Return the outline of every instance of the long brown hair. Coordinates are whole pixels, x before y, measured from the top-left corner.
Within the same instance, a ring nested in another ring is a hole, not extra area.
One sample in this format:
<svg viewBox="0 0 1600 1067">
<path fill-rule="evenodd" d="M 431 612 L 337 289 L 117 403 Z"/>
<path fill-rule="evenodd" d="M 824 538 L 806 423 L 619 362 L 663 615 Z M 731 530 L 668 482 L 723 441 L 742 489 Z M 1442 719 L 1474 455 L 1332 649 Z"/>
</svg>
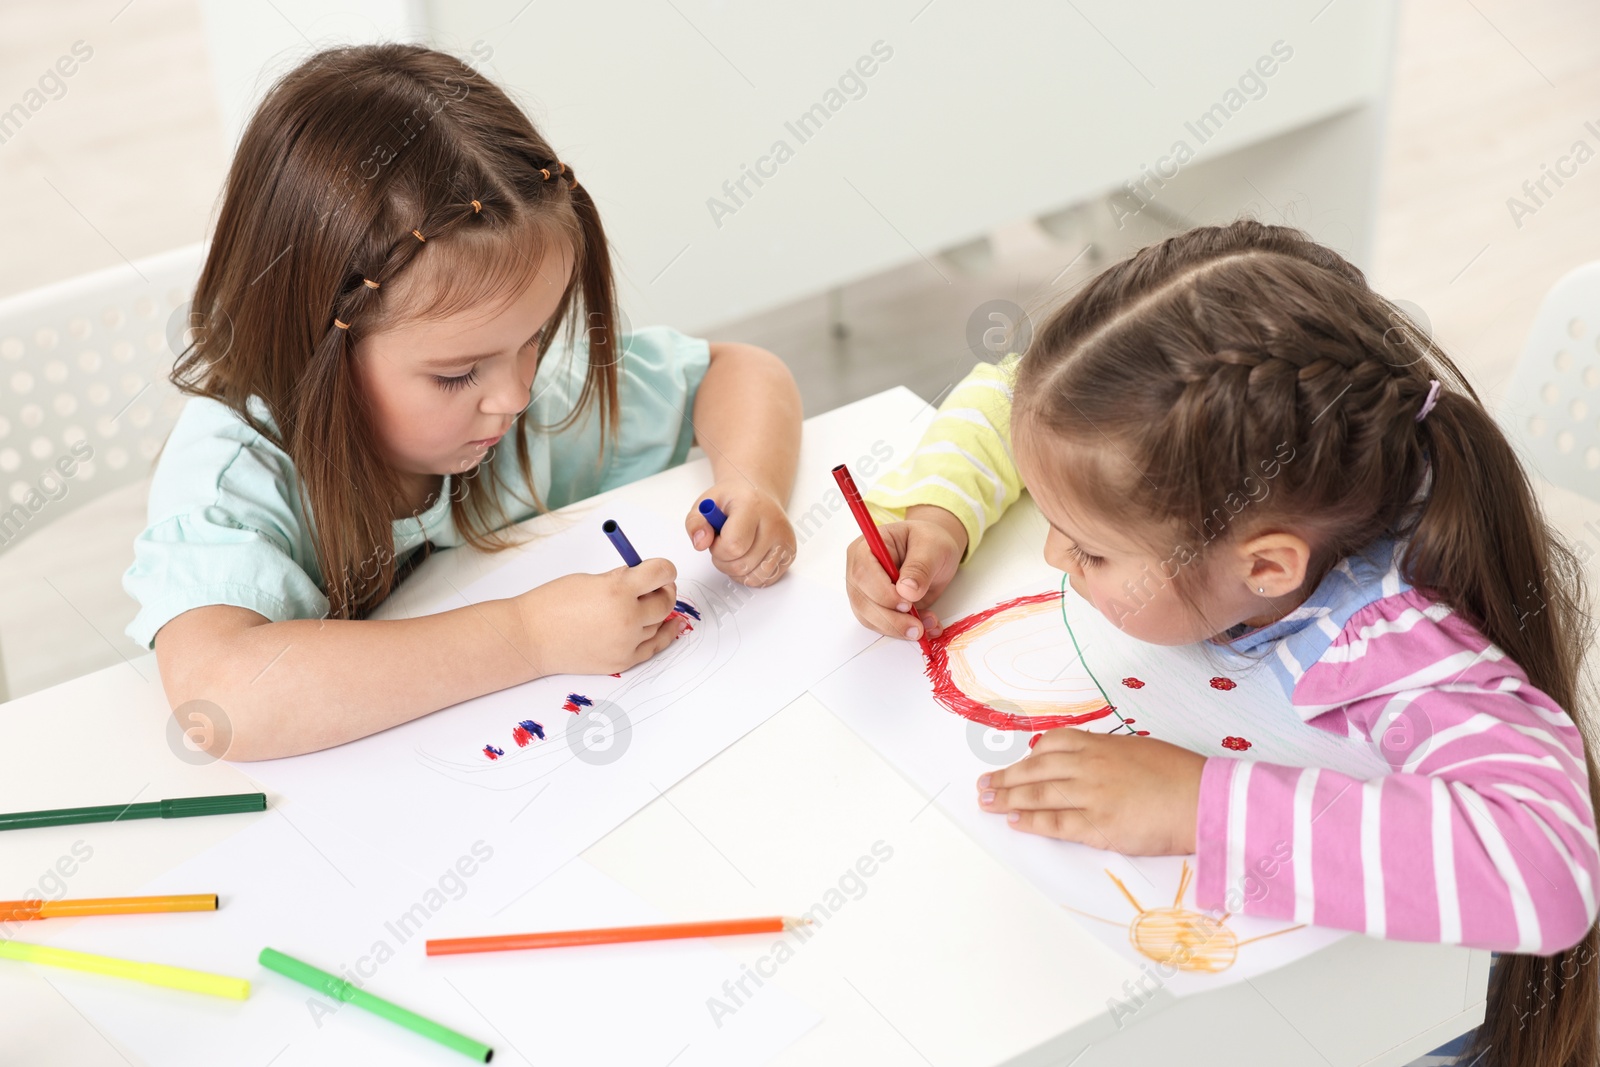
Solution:
<svg viewBox="0 0 1600 1067">
<path fill-rule="evenodd" d="M 357 341 L 400 322 L 442 317 L 519 293 L 552 243 L 565 241 L 574 253 L 573 277 L 538 345 L 541 361 L 563 323 L 569 350 L 582 320 L 590 358 L 579 400 L 556 431 L 598 405 L 602 439 L 614 434 L 617 421 L 614 286 L 606 240 L 595 203 L 521 110 L 494 84 L 456 57 L 407 43 L 333 48 L 311 57 L 272 86 L 244 132 L 226 181 L 220 212 L 192 305 L 193 344 L 177 359 L 171 379 L 183 392 L 222 401 L 291 456 L 334 618 L 361 618 L 388 596 L 396 580 L 392 513 L 403 492 L 400 478 L 381 454 L 355 367 Z M 451 495 L 451 514 L 465 542 L 489 551 L 511 546 L 495 465 L 482 462 L 457 476 Z M 508 431 L 531 505 L 539 503 L 524 428 L 525 412 Z M 401 303 L 392 295 L 420 259 L 428 263 L 428 284 Z M 251 396 L 261 398 L 275 426 L 266 426 L 248 409 Z"/>
<path fill-rule="evenodd" d="M 1279 519 L 1312 533 L 1315 550 L 1302 592 L 1310 592 L 1341 558 L 1387 535 L 1408 537 L 1400 572 L 1416 588 L 1448 605 L 1509 655 L 1588 734 L 1591 694 L 1584 691 L 1580 668 L 1592 635 L 1578 559 L 1546 523 L 1515 451 L 1454 363 L 1396 306 L 1370 289 L 1358 268 L 1297 230 L 1242 220 L 1227 226 L 1196 228 L 1144 249 L 1092 279 L 1045 322 L 1021 359 L 1016 388 L 1018 433 L 1045 431 L 1085 461 L 1072 472 L 1072 489 L 1097 515 L 1123 515 L 1202 565 L 1179 567 L 1171 580 L 1188 607 L 1203 615 L 1195 593 L 1208 548 L 1238 535 L 1218 506 L 1261 478 L 1264 462 L 1290 454 L 1250 517 L 1250 528 Z M 1593 924 L 1579 945 L 1551 957 L 1507 954 L 1496 960 L 1486 1017 L 1473 1052 L 1515 1067 L 1592 1067 L 1600 1053 L 1600 940 Z M 1436 404 L 1421 423 L 1415 420 L 1430 391 L 1430 379 L 1443 383 Z M 1591 798 L 1596 796 L 1595 761 L 1585 743 Z"/>
</svg>

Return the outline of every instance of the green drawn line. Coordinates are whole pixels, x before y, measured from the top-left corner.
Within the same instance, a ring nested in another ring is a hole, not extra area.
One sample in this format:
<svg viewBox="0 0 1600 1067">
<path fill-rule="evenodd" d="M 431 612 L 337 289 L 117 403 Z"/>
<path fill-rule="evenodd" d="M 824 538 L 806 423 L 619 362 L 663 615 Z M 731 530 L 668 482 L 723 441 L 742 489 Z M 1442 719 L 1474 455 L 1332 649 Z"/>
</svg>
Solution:
<svg viewBox="0 0 1600 1067">
<path fill-rule="evenodd" d="M 1062 618 L 1077 656 L 1085 671 L 1089 673 L 1107 707 L 1112 709 L 1112 713 L 1125 725 L 1124 718 L 1110 700 L 1108 695 L 1084 657 L 1069 621 L 1065 608 L 1069 576 L 1063 571 L 1061 586 L 1061 594 L 1060 605 Z"/>
</svg>

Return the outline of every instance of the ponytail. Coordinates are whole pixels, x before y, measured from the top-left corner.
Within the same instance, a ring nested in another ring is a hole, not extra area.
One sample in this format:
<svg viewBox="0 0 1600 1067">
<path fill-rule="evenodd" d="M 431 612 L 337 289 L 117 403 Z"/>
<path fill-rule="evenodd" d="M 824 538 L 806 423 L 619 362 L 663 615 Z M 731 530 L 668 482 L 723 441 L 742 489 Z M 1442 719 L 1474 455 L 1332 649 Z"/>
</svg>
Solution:
<svg viewBox="0 0 1600 1067">
<path fill-rule="evenodd" d="M 1465 385 L 1466 396 L 1444 394 L 1426 422 L 1432 456 L 1432 487 L 1401 565 L 1406 580 L 1445 601 L 1523 668 L 1530 681 L 1565 709 L 1584 734 L 1591 800 L 1600 794 L 1589 736 L 1590 697 L 1581 680 L 1582 658 L 1592 644 L 1593 624 L 1585 609 L 1582 565 L 1544 520 L 1527 477 L 1509 442 Z M 1553 956 L 1502 954 L 1494 964 L 1484 1021 L 1464 1062 L 1491 1067 L 1593 1067 L 1600 1059 L 1600 934 L 1593 924 L 1578 944 Z"/>
</svg>

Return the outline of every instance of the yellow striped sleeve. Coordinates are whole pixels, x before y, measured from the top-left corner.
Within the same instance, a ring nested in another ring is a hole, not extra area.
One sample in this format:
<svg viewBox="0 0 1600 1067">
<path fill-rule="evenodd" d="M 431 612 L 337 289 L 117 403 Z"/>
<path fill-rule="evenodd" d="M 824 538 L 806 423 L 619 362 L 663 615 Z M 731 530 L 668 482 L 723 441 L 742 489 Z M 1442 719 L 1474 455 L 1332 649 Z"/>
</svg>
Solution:
<svg viewBox="0 0 1600 1067">
<path fill-rule="evenodd" d="M 909 460 L 880 478 L 864 496 L 881 521 L 899 521 L 911 505 L 937 505 L 956 515 L 968 533 L 967 557 L 975 550 L 986 530 L 1018 499 L 1022 486 L 1011 452 L 1010 433 L 1013 382 L 1017 359 L 1014 355 L 999 365 L 980 363 L 950 392 Z"/>
</svg>

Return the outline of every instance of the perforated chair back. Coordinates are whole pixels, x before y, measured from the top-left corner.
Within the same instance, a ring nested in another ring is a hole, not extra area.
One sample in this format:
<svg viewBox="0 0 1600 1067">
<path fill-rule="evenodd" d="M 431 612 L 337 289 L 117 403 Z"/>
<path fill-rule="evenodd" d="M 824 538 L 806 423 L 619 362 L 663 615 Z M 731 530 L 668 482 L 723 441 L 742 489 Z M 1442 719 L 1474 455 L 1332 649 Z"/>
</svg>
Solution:
<svg viewBox="0 0 1600 1067">
<path fill-rule="evenodd" d="M 47 286 L 0 301 L 0 552 L 95 497 L 146 477 L 185 399 L 167 379 L 176 357 L 190 342 L 188 305 L 203 262 L 204 244 L 196 244 Z"/>
<path fill-rule="evenodd" d="M 1543 299 L 1498 417 L 1526 460 L 1548 481 L 1600 502 L 1600 349 L 1600 264 L 1599 260 L 1576 269 L 1560 279 Z"/>
</svg>

